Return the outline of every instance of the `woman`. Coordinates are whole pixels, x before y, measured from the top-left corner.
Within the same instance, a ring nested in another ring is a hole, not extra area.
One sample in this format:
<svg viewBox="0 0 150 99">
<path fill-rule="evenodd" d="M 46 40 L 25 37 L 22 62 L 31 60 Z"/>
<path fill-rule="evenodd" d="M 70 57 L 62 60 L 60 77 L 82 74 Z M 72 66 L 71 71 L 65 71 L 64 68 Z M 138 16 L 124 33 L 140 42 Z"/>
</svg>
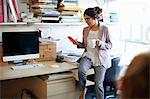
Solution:
<svg viewBox="0 0 150 99">
<path fill-rule="evenodd" d="M 120 94 L 120 99 L 150 99 L 149 82 L 150 72 L 149 74 L 150 68 L 150 52 L 144 52 L 146 53 L 142 53 L 134 57 L 134 58 L 129 65 L 124 76 L 120 79 L 118 81 L 117 86 L 119 90 Z"/>
<path fill-rule="evenodd" d="M 100 16 L 102 12 L 102 9 L 98 7 L 93 7 L 95 8 L 89 8 L 85 10 L 84 14 L 84 18 L 88 26 L 83 29 L 83 41 L 81 42 L 76 41 L 76 44 L 78 48 L 85 48 L 85 52 L 83 54 L 82 58 L 80 62 L 78 74 L 79 76 L 79 83 L 81 91 L 80 98 L 81 99 L 83 99 L 84 95 L 85 95 L 84 90 L 85 90 L 86 78 L 87 77 L 86 74 L 87 70 L 93 67 L 95 72 L 95 78 L 94 76 L 96 95 L 96 99 L 104 99 L 104 94 L 103 83 L 106 70 L 108 68 L 111 66 L 111 61 L 110 56 L 108 53 L 108 49 L 111 49 L 112 45 L 109 33 L 108 28 L 100 23 L 100 20 L 102 20 Z"/>
</svg>

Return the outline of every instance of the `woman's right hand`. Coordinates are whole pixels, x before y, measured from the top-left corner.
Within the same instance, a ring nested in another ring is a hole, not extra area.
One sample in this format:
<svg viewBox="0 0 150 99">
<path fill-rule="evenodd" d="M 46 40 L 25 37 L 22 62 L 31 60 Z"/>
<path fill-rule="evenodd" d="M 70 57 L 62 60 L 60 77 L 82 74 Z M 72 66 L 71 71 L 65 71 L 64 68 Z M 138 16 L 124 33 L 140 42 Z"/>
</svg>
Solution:
<svg viewBox="0 0 150 99">
<path fill-rule="evenodd" d="M 75 43 L 72 44 L 77 45 L 79 44 L 77 40 L 78 39 L 75 39 Z"/>
</svg>

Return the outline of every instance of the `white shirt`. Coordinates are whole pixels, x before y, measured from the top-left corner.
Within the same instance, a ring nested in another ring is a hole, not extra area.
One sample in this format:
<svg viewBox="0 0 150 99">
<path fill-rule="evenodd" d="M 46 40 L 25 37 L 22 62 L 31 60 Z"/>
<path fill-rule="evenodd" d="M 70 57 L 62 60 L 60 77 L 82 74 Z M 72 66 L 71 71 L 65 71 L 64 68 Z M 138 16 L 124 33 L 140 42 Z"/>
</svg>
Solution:
<svg viewBox="0 0 150 99">
<path fill-rule="evenodd" d="M 91 60 L 93 64 L 93 66 L 100 66 L 99 53 L 99 51 L 97 47 L 93 48 L 90 48 L 88 45 L 87 43 L 87 47 L 86 49 L 88 50 L 83 54 L 83 58 L 85 56 L 91 59 Z M 87 38 L 87 42 L 88 43 L 90 39 L 98 39 L 98 31 L 92 31 L 90 30 Z"/>
</svg>

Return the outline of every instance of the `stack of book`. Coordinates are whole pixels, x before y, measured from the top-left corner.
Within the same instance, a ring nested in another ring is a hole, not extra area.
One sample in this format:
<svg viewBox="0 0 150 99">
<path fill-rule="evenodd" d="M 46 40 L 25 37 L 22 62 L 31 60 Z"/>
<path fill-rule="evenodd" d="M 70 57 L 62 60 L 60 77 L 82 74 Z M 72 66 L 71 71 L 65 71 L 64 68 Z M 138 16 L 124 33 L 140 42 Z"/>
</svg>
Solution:
<svg viewBox="0 0 150 99">
<path fill-rule="evenodd" d="M 65 23 L 68 22 L 66 23 L 70 22 L 74 23 L 75 22 L 81 22 L 81 18 L 82 12 L 83 10 L 79 7 L 78 6 L 78 0 L 64 0 L 63 5 L 64 3 L 64 8 L 62 12 L 61 11 L 61 15 L 62 19 L 61 22 Z"/>
<path fill-rule="evenodd" d="M 55 0 L 30 0 L 29 3 L 31 13 L 32 12 L 36 15 L 41 15 L 47 12 L 56 10 L 57 5 L 57 1 Z"/>
<path fill-rule="evenodd" d="M 51 11 L 48 13 L 44 13 L 41 18 L 41 21 L 44 22 L 55 23 L 59 23 L 60 19 L 61 21 L 60 13 L 57 11 Z"/>
<path fill-rule="evenodd" d="M 65 5 L 63 6 L 76 7 L 78 6 L 78 0 L 64 0 L 63 4 Z"/>
<path fill-rule="evenodd" d="M 0 0 L 0 22 L 5 22 L 3 23 L 8 22 L 16 22 L 21 21 L 20 10 L 19 12 L 18 4 L 17 0 Z"/>
<path fill-rule="evenodd" d="M 61 16 L 61 22 L 64 23 L 76 23 L 81 22 L 81 17 L 80 17 L 76 15 L 72 16 Z"/>
<path fill-rule="evenodd" d="M 64 3 L 64 8 L 62 12 L 61 11 L 61 15 L 66 16 L 71 16 L 75 15 L 81 11 L 82 9 L 78 7 L 78 0 L 64 0 L 63 5 Z"/>
<path fill-rule="evenodd" d="M 30 6 L 30 12 L 33 12 L 34 14 L 34 16 L 39 17 L 40 17 L 41 21 L 44 22 L 55 22 L 53 23 L 59 22 L 60 18 L 60 14 L 57 10 L 57 0 L 30 0 L 29 4 Z"/>
</svg>

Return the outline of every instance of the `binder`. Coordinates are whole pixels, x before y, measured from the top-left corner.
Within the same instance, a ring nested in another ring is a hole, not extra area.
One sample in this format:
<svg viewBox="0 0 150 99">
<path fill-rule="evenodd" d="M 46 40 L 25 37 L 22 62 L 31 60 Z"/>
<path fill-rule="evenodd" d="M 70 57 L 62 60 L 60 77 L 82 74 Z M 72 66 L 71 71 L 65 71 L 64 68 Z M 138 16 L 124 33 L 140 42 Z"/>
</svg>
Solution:
<svg viewBox="0 0 150 99">
<path fill-rule="evenodd" d="M 21 18 L 19 9 L 18 5 L 17 0 L 12 0 L 13 5 L 16 13 L 17 19 L 17 20 L 21 21 Z"/>
<path fill-rule="evenodd" d="M 4 13 L 3 9 L 3 5 L 2 0 L 0 0 L 0 23 L 3 22 L 3 11 Z"/>
<path fill-rule="evenodd" d="M 10 21 L 17 22 L 17 17 L 16 13 L 12 0 L 7 0 L 9 8 L 10 13 L 9 14 L 10 19 L 11 18 L 13 18 L 9 20 L 12 20 Z M 12 16 L 13 17 L 11 17 L 11 16 Z"/>
<path fill-rule="evenodd" d="M 7 4 L 7 0 L 3 0 L 3 11 L 4 23 L 8 22 L 8 9 Z"/>
</svg>

